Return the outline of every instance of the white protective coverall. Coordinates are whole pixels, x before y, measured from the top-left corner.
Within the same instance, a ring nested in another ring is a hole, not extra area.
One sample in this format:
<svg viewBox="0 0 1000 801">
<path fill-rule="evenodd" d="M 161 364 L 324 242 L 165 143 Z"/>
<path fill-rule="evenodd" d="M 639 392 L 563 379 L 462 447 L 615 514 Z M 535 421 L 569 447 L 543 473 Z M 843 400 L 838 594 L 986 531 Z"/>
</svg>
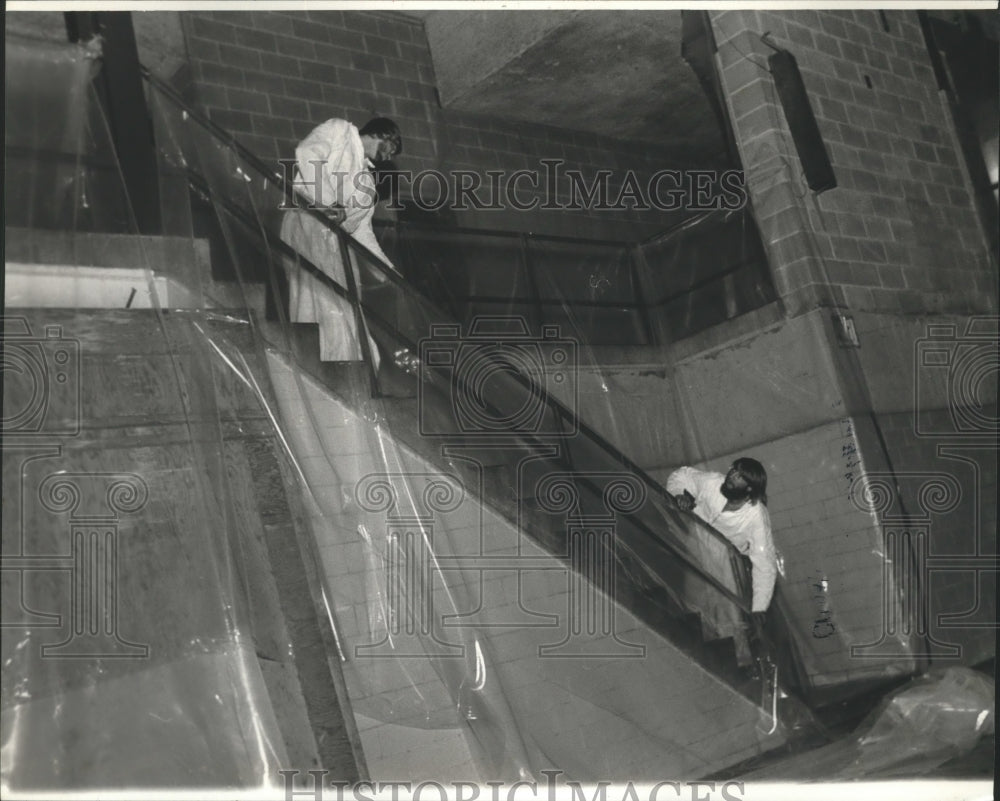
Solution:
<svg viewBox="0 0 1000 801">
<path fill-rule="evenodd" d="M 725 511 L 726 499 L 719 490 L 726 478 L 722 473 L 701 471 L 690 467 L 681 467 L 668 477 L 666 487 L 671 494 L 678 495 L 687 490 L 694 496 L 696 504 L 693 510 L 699 517 L 719 531 L 743 554 L 750 558 L 752 569 L 752 612 L 765 612 L 770 604 L 778 572 L 778 560 L 773 541 L 769 514 L 765 504 L 748 502 L 735 511 Z M 717 577 L 729 574 L 729 557 L 725 551 L 708 541 L 700 543 L 699 550 L 709 572 Z M 730 628 L 717 619 L 718 628 Z M 708 532 L 702 532 L 698 537 L 709 537 Z"/>
<path fill-rule="evenodd" d="M 320 207 L 342 207 L 345 217 L 341 227 L 390 266 L 390 262 L 381 249 L 373 231 L 371 221 L 376 205 L 375 183 L 358 129 L 345 119 L 330 119 L 315 128 L 296 148 L 299 191 Z M 355 361 L 363 359 L 353 310 L 350 303 L 311 275 L 288 263 L 286 267 L 290 288 L 290 317 L 293 322 L 319 323 L 320 332 L 320 358 L 325 361 Z M 281 239 L 305 257 L 341 286 L 347 288 L 344 263 L 336 233 L 305 211 L 291 210 L 285 213 L 280 230 Z M 379 360 L 378 349 L 369 334 L 369 342 L 377 370 Z"/>
</svg>

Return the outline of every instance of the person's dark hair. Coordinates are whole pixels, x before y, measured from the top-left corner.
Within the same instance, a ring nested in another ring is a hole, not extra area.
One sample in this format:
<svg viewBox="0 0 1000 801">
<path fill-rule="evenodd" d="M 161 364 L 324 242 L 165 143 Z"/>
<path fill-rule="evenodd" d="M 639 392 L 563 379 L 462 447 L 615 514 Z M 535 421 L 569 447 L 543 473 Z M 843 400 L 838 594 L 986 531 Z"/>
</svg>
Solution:
<svg viewBox="0 0 1000 801">
<path fill-rule="evenodd" d="M 369 135 L 384 141 L 390 142 L 394 149 L 396 155 L 402 153 L 403 147 L 401 133 L 399 127 L 390 119 L 382 117 L 370 119 L 359 132 L 361 136 Z"/>
<path fill-rule="evenodd" d="M 740 475 L 746 483 L 750 492 L 750 499 L 754 502 L 760 501 L 766 505 L 767 501 L 766 489 L 767 485 L 767 476 L 763 465 L 755 459 L 747 457 L 740 457 L 733 462 L 732 466 Z"/>
</svg>

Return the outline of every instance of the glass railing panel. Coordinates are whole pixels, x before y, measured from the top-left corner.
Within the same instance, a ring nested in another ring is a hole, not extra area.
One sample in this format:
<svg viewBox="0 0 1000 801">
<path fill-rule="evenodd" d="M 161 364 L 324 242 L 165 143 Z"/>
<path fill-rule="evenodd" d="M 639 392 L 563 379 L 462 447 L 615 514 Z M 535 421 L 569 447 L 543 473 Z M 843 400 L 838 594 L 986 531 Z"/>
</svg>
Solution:
<svg viewBox="0 0 1000 801">
<path fill-rule="evenodd" d="M 599 243 L 551 241 L 532 237 L 528 242 L 529 259 L 535 273 L 539 297 L 543 300 L 554 300 L 572 304 L 578 302 L 596 303 L 635 304 L 637 294 L 627 248 L 623 245 L 608 245 Z"/>
<path fill-rule="evenodd" d="M 591 306 L 584 303 L 571 304 L 547 304 L 543 306 L 541 314 L 545 323 L 558 326 L 561 331 L 570 332 L 583 343 L 605 345 L 642 345 L 651 344 L 651 340 L 647 327 L 644 310 L 633 306 L 610 307 L 606 306 Z"/>
<path fill-rule="evenodd" d="M 721 557 L 732 549 L 719 535 L 697 521 L 695 516 L 678 511 L 661 486 L 647 479 L 644 489 L 648 500 L 629 514 L 629 521 L 634 528 L 635 542 L 651 542 L 649 553 L 658 552 L 662 558 L 679 558 L 691 569 L 705 571 L 717 587 L 722 587 L 741 597 L 732 578 L 732 565 Z M 615 454 L 587 431 L 579 436 L 567 438 L 561 445 L 565 459 L 579 475 L 606 473 L 641 474 L 639 470 L 629 463 L 625 457 Z"/>
<path fill-rule="evenodd" d="M 750 254 L 750 246 L 746 236 L 746 214 L 742 212 L 716 212 L 695 220 L 663 238 L 642 246 L 642 253 L 650 269 L 646 277 L 648 301 L 653 304 L 666 300 L 691 289 L 696 285 L 709 282 L 731 272 L 733 267 L 747 261 Z"/>
<path fill-rule="evenodd" d="M 531 296 L 532 292 L 520 237 L 467 231 L 451 231 L 400 224 L 395 229 L 397 239 L 395 250 L 399 263 L 396 268 L 418 288 L 447 308 L 467 319 L 477 313 L 467 307 L 470 298 L 492 299 L 499 302 Z"/>
<path fill-rule="evenodd" d="M 654 327 L 662 331 L 668 340 L 676 340 L 771 302 L 776 298 L 761 240 L 749 207 L 736 211 L 710 213 L 690 221 L 664 237 L 640 246 L 648 311 Z"/>
<path fill-rule="evenodd" d="M 404 224 L 383 224 L 375 224 L 375 230 L 384 251 L 398 271 L 421 293 L 432 298 L 455 319 L 463 319 L 466 313 L 465 306 L 469 290 L 469 274 L 467 264 L 469 253 L 463 242 L 453 236 L 434 229 L 416 227 Z"/>
<path fill-rule="evenodd" d="M 610 345 L 627 345 L 650 344 L 650 332 L 644 320 L 643 300 L 628 246 L 623 244 L 581 241 L 569 242 L 541 237 L 527 239 L 528 260 L 540 300 L 540 318 L 543 323 L 559 325 L 564 332 L 571 333 L 583 344 Z"/>
<path fill-rule="evenodd" d="M 434 325 L 452 323 L 452 318 L 409 285 L 398 272 L 383 263 L 379 257 L 355 241 L 345 236 L 341 240 L 341 247 L 347 246 L 347 259 L 353 266 L 353 275 L 362 299 L 365 314 L 371 324 L 382 332 L 383 336 L 393 342 L 392 353 L 399 348 L 406 348 L 415 354 L 420 340 L 430 335 Z"/>
<path fill-rule="evenodd" d="M 654 306 L 654 313 L 666 329 L 668 341 L 676 341 L 723 321 L 734 315 L 727 304 L 727 295 L 724 284 L 720 281 L 714 281 L 707 285 L 687 291 L 678 296 Z"/>
</svg>

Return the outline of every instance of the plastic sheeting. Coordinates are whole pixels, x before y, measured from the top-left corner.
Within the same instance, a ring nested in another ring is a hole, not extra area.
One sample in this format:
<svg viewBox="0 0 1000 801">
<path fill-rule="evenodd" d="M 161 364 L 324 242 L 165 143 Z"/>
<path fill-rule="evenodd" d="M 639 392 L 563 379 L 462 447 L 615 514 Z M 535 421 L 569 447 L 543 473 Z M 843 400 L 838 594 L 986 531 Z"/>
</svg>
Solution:
<svg viewBox="0 0 1000 801">
<path fill-rule="evenodd" d="M 6 252 L 21 263 L 17 293 L 7 291 L 3 322 L 3 392 L 2 703 L 0 778 L 6 794 L 179 788 L 244 789 L 276 785 L 288 754 L 258 655 L 268 646 L 256 619 L 262 588 L 248 584 L 259 568 L 241 500 L 249 489 L 226 450 L 220 427 L 230 398 L 219 384 L 219 368 L 203 335 L 205 316 L 200 292 L 176 315 L 164 309 L 162 267 L 186 285 L 193 243 L 128 236 L 127 206 L 90 79 L 100 64 L 98 48 L 19 41 L 8 36 L 6 54 L 8 162 Z M 53 298 L 31 274 L 33 266 L 62 283 L 60 308 L 45 308 Z M 153 308 L 130 308 L 137 288 L 146 289 Z M 124 277 L 105 280 L 118 268 Z"/>
<path fill-rule="evenodd" d="M 990 677 L 967 668 L 952 667 L 931 670 L 888 695 L 851 735 L 831 744 L 748 774 L 744 778 L 750 780 L 784 779 L 808 780 L 820 777 L 829 780 L 853 780 L 898 778 L 931 775 L 943 764 L 969 753 L 984 739 L 995 734 L 995 689 Z"/>
<path fill-rule="evenodd" d="M 330 290 L 347 299 L 360 295 L 353 331 L 364 324 L 372 338 L 361 338 L 363 361 L 321 362 L 316 326 L 288 325 L 286 302 L 271 300 L 249 318 L 267 349 L 270 375 L 245 376 L 248 385 L 274 384 L 273 420 L 294 462 L 309 509 L 331 625 L 337 633 L 343 673 L 370 774 L 378 778 L 517 779 L 555 768 L 576 779 L 701 775 L 782 742 L 790 730 L 775 715 L 772 667 L 760 662 L 748 616 L 748 566 L 717 534 L 677 509 L 671 497 L 623 454 L 583 424 L 571 406 L 555 401 L 574 380 L 580 340 L 511 314 L 480 315 L 472 329 L 385 268 L 357 243 L 344 239 L 340 249 L 354 266 Z M 319 271 L 276 239 L 283 193 L 261 164 L 204 130 L 154 90 L 153 100 L 164 164 L 192 172 L 198 191 L 193 228 L 203 230 L 234 271 L 230 282 L 216 281 L 207 292 L 233 307 L 250 306 L 261 286 L 280 300 L 284 270 Z M 460 237 L 449 244 L 467 260 L 476 255 Z"/>
<path fill-rule="evenodd" d="M 129 452 L 129 469 L 153 488 L 173 493 L 148 521 L 151 551 L 123 552 L 119 570 L 151 645 L 144 662 L 38 662 L 39 628 L 4 641 L 4 779 L 21 788 L 127 785 L 251 787 L 270 782 L 288 758 L 274 705 L 250 649 L 260 645 L 248 610 L 255 596 L 240 509 L 247 502 L 226 467 L 219 419 L 227 384 L 243 386 L 285 450 L 314 542 L 306 554 L 321 577 L 324 610 L 335 636 L 347 712 L 373 778 L 498 779 L 537 778 L 552 768 L 577 781 L 703 776 L 777 746 L 813 723 L 781 686 L 788 674 L 767 658 L 770 636 L 750 627 L 748 566 L 717 534 L 677 508 L 661 486 L 668 468 L 736 456 L 720 444 L 758 446 L 765 438 L 724 437 L 747 420 L 717 406 L 716 391 L 698 391 L 729 369 L 786 417 L 772 438 L 809 431 L 810 411 L 828 400 L 826 383 L 802 387 L 787 363 L 754 373 L 734 355 L 698 364 L 668 342 L 771 301 L 756 267 L 733 279 L 744 255 L 754 264 L 747 215 L 723 215 L 732 264 L 701 287 L 696 274 L 665 280 L 654 266 L 666 250 L 674 261 L 704 245 L 718 258 L 717 215 L 696 223 L 698 236 L 658 243 L 640 258 L 618 246 L 536 240 L 504 249 L 491 234 L 424 234 L 403 272 L 412 277 L 429 253 L 437 266 L 416 283 L 452 289 L 433 301 L 391 274 L 357 243 L 341 241 L 353 267 L 332 290 L 353 304 L 356 325 L 366 327 L 361 362 L 321 362 L 316 328 L 289 324 L 283 292 L 284 269 L 318 270 L 286 250 L 277 236 L 284 194 L 269 171 L 198 125 L 159 89 L 150 88 L 167 234 L 188 242 L 191 256 L 144 263 L 155 299 L 154 273 L 168 271 L 196 297 L 188 311 L 158 309 L 151 340 L 163 344 L 148 373 L 133 365 L 135 386 L 155 386 L 172 399 L 178 431 L 176 461 L 140 469 L 144 454 Z M 784 632 L 807 679 L 830 680 L 828 647 L 866 642 L 832 601 L 794 596 Z M 841 484 L 845 446 L 857 441 L 850 424 L 840 420 L 817 435 L 833 453 L 816 460 Z M 665 327 L 652 326 L 635 300 L 642 285 L 654 300 L 688 309 Z M 789 575 L 825 589 L 830 579 L 786 544 Z M 532 297 L 508 294 L 529 263 L 544 279 Z M 603 370 L 610 344 L 655 348 L 622 358 L 623 370 Z M 787 334 L 810 360 L 810 339 L 830 333 L 821 327 Z M 814 637 L 823 614 L 836 623 L 837 639 Z M 6 567 L 9 531 L 34 532 L 4 519 Z M 850 513 L 871 529 L 870 513 L 852 506 Z M 127 310 L 113 318 L 129 340 Z M 628 330 L 630 336 L 610 343 L 607 332 Z M 79 731 L 86 732 L 92 751 L 80 750 Z M 211 272 L 199 247 L 209 241 Z M 788 443 L 765 463 L 776 466 Z M 913 668 L 903 641 L 904 671 Z"/>
</svg>

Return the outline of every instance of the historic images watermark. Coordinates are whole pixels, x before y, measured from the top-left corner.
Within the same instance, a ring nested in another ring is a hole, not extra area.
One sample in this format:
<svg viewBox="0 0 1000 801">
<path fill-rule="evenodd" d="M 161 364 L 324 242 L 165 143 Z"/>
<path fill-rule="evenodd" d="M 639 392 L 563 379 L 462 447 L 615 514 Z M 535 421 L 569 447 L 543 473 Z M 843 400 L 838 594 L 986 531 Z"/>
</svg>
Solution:
<svg viewBox="0 0 1000 801">
<path fill-rule="evenodd" d="M 741 210 L 749 200 L 743 171 L 660 169 L 644 175 L 630 169 L 619 173 L 609 169 L 583 170 L 568 167 L 563 159 L 541 159 L 537 167 L 512 170 L 395 170 L 382 174 L 388 210 L 402 210 L 399 198 L 406 197 L 419 209 L 436 212 L 444 208 L 459 211 L 510 211 L 586 210 L 593 212 L 637 211 L 686 211 Z M 371 208 L 380 198 L 368 172 L 349 173 L 324 170 L 324 161 L 312 161 L 313 175 L 300 175 L 296 159 L 279 159 L 279 171 L 289 185 L 305 190 L 304 196 L 297 194 L 291 204 L 286 199 L 280 208 L 320 208 L 345 201 L 360 208 Z"/>
<path fill-rule="evenodd" d="M 491 781 L 476 783 L 465 781 L 373 781 L 350 783 L 332 778 L 326 769 L 307 770 L 281 770 L 285 801 L 322 801 L 328 799 L 339 801 L 487 801 L 515 801 L 520 798 L 550 801 L 742 801 L 745 795 L 745 783 L 738 781 L 673 781 L 612 783 L 608 781 L 583 783 L 565 778 L 564 771 L 553 769 L 539 771 L 541 779 L 511 782 Z"/>
<path fill-rule="evenodd" d="M 996 388 L 1000 370 L 999 317 L 974 316 L 962 327 L 955 324 L 929 324 L 914 346 L 913 433 L 917 440 L 932 443 L 935 463 L 948 470 L 866 472 L 855 479 L 850 496 L 857 508 L 876 515 L 884 535 L 882 634 L 876 642 L 852 645 L 851 655 L 860 658 L 915 658 L 960 659 L 964 651 L 963 643 L 948 641 L 960 630 L 996 630 L 995 588 L 1000 562 L 996 554 L 996 533 L 984 526 L 983 510 L 995 481 L 998 426 Z M 965 608 L 947 610 L 960 596 Z M 943 553 L 941 539 L 948 543 Z"/>
<path fill-rule="evenodd" d="M 1 316 L 0 361 L 4 383 L 2 429 L 5 436 L 15 438 L 51 438 L 77 435 L 80 429 L 81 388 L 80 383 L 80 344 L 78 340 L 64 335 L 61 326 L 49 325 L 39 334 L 33 332 L 26 317 Z"/>
<path fill-rule="evenodd" d="M 361 509 L 383 517 L 377 527 L 385 544 L 384 559 L 385 630 L 379 642 L 355 646 L 356 658 L 463 658 L 466 646 L 448 639 L 460 629 L 487 630 L 549 629 L 535 650 L 538 658 L 625 658 L 645 656 L 645 646 L 626 642 L 619 634 L 617 613 L 618 515 L 638 510 L 646 501 L 645 486 L 630 473 L 575 472 L 546 472 L 528 492 L 550 519 L 550 534 L 565 543 L 564 560 L 515 547 L 501 554 L 484 541 L 481 528 L 478 553 L 466 547 L 459 552 L 449 551 L 439 533 L 467 525 L 477 514 L 457 478 L 444 473 L 372 473 L 360 479 L 354 493 Z M 447 601 L 451 575 L 459 573 L 474 587 L 475 601 L 469 609 L 456 609 L 448 602 L 439 609 L 439 598 Z M 555 612 L 540 612 L 523 598 L 524 578 L 530 574 L 536 578 L 536 591 L 562 606 Z M 531 456 L 521 461 L 522 467 L 531 461 Z"/>
<path fill-rule="evenodd" d="M 463 629 L 549 630 L 537 642 L 537 657 L 615 658 L 644 656 L 645 647 L 625 641 L 618 633 L 619 517 L 637 512 L 646 502 L 646 488 L 640 478 L 621 470 L 588 470 L 571 462 L 569 440 L 577 435 L 578 342 L 561 336 L 557 327 L 544 327 L 539 337 L 530 336 L 527 322 L 521 317 L 479 317 L 463 332 L 459 326 L 436 327 L 419 344 L 418 418 L 420 435 L 438 441 L 443 459 L 462 467 L 463 474 L 408 472 L 371 473 L 360 479 L 353 494 L 359 507 L 372 516 L 370 525 L 382 535 L 387 628 L 381 641 L 356 647 L 357 657 L 464 656 L 464 646 L 450 640 Z M 493 497 L 515 519 L 505 528 L 508 548 L 501 549 L 485 533 L 478 498 Z M 445 589 L 458 574 L 470 585 L 475 601 L 469 609 L 456 609 Z M 529 529 L 541 534 L 557 552 L 552 556 L 530 545 Z M 465 530 L 463 547 L 450 551 L 441 531 Z M 533 596 L 545 609 L 526 600 L 525 585 L 531 581 Z M 438 609 L 439 597 L 449 602 Z"/>
<path fill-rule="evenodd" d="M 562 438 L 575 436 L 578 429 L 578 344 L 574 339 L 562 337 L 558 326 L 543 326 L 539 338 L 530 334 L 527 319 L 517 316 L 476 316 L 464 332 L 459 325 L 433 325 L 429 336 L 418 343 L 421 380 L 418 384 L 418 416 L 421 435 L 426 437 L 453 438 L 471 437 L 509 440 L 528 434 L 545 437 Z M 559 410 L 552 404 L 550 398 L 559 399 Z"/>
<path fill-rule="evenodd" d="M 917 436 L 937 439 L 995 441 L 1000 431 L 1000 419 L 997 412 L 997 383 L 1000 378 L 1000 345 L 998 341 L 999 317 L 977 316 L 969 320 L 963 332 L 954 324 L 928 324 L 924 336 L 916 341 L 914 356 L 914 430 Z"/>
<path fill-rule="evenodd" d="M 120 628 L 118 557 L 122 518 L 139 512 L 149 500 L 148 488 L 142 477 L 131 472 L 76 472 L 65 469 L 64 446 L 68 440 L 79 435 L 81 423 L 80 341 L 64 335 L 61 326 L 46 326 L 41 334 L 34 333 L 26 317 L 1 317 L 0 356 L 4 386 L 2 445 L 6 491 L 16 487 L 16 497 L 3 498 L 18 518 L 6 517 L 0 566 L 5 591 L 0 626 L 6 630 L 59 629 L 64 639 L 41 646 L 41 658 L 80 659 L 147 658 L 149 646 L 127 640 Z"/>
</svg>

